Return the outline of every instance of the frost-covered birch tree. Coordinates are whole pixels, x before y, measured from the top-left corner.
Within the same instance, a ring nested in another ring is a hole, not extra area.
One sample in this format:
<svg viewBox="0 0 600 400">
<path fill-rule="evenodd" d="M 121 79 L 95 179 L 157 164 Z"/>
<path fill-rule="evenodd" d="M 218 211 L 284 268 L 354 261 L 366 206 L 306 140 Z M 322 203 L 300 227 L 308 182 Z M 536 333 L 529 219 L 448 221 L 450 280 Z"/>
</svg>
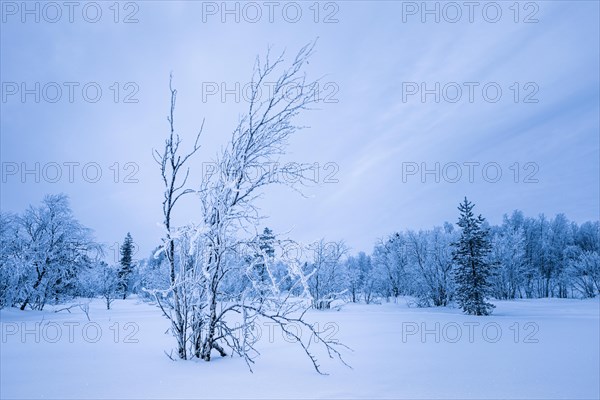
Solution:
<svg viewBox="0 0 600 400">
<path fill-rule="evenodd" d="M 344 280 L 348 277 L 342 267 L 341 259 L 347 253 L 347 248 L 342 241 L 336 242 L 327 242 L 323 239 L 309 245 L 309 250 L 312 254 L 312 258 L 311 262 L 306 264 L 306 271 L 312 271 L 308 284 L 309 289 L 313 300 L 313 307 L 316 309 L 330 309 L 331 303 L 347 291 Z"/>
<path fill-rule="evenodd" d="M 73 215 L 66 195 L 61 194 L 45 196 L 40 207 L 31 207 L 21 216 L 17 220 L 18 231 L 17 231 L 20 255 L 14 259 L 19 265 L 18 269 L 22 272 L 16 298 L 19 298 L 21 311 L 28 307 L 37 310 L 42 310 L 47 303 L 58 303 L 77 294 L 78 278 L 81 272 L 91 266 L 92 262 L 91 255 L 98 246 L 93 239 L 91 230 L 81 225 Z"/>
<path fill-rule="evenodd" d="M 250 367 L 258 353 L 255 347 L 256 339 L 252 333 L 258 321 L 274 323 L 303 349 L 317 371 L 321 372 L 315 352 L 309 348 L 311 341 L 302 338 L 296 328 L 301 327 L 310 333 L 310 338 L 316 338 L 329 357 L 342 359 L 338 347 L 343 345 L 326 337 L 316 326 L 306 321 L 305 314 L 311 303 L 306 275 L 299 260 L 287 259 L 285 277 L 273 272 L 274 260 L 255 239 L 262 216 L 255 202 L 269 184 L 289 184 L 276 168 L 263 168 L 275 164 L 284 153 L 290 136 L 303 127 L 295 122 L 298 115 L 312 106 L 318 99 L 318 80 L 307 80 L 304 68 L 313 52 L 314 42 L 301 49 L 288 66 L 284 65 L 284 53 L 272 61 L 269 52 L 264 59 L 257 58 L 252 77 L 248 109 L 240 118 L 227 144 L 215 159 L 216 173 L 204 175 L 196 193 L 199 199 L 198 222 L 176 229 L 171 225 L 171 216 L 176 201 L 191 190 L 185 188 L 187 172 L 182 172 L 185 163 L 198 147 L 198 136 L 191 152 L 179 157 L 179 137 L 173 133 L 173 114 L 175 91 L 171 89 L 171 131 L 162 154 L 156 153 L 165 185 L 163 207 L 165 218 L 165 236 L 163 250 L 167 256 L 171 279 L 169 289 L 157 293 L 157 299 L 171 323 L 178 345 L 178 358 L 197 357 L 210 362 L 213 350 L 223 356 L 231 352 L 242 357 Z M 251 284 L 234 291 L 228 281 L 243 277 L 249 279 Z M 262 98 L 260 88 L 269 81 L 271 87 L 268 96 Z M 256 269 L 259 264 L 263 272 L 260 282 L 256 282 Z M 243 262 L 248 254 L 254 255 L 251 263 Z M 255 296 L 255 285 L 260 285 L 260 296 Z M 293 286 L 282 291 L 283 281 Z"/>
<path fill-rule="evenodd" d="M 172 75 L 169 86 L 170 92 L 170 112 L 167 118 L 170 130 L 164 144 L 162 152 L 155 150 L 153 154 L 155 160 L 159 166 L 164 189 L 162 205 L 164 234 L 163 245 L 160 249 L 164 254 L 167 264 L 169 280 L 169 287 L 164 290 L 153 290 L 154 297 L 165 315 L 171 323 L 171 330 L 177 341 L 178 358 L 187 359 L 187 353 L 189 310 L 191 306 L 189 296 L 193 289 L 190 280 L 189 265 L 184 261 L 184 257 L 176 258 L 176 246 L 177 230 L 173 225 L 173 216 L 176 204 L 183 196 L 194 192 L 186 186 L 189 175 L 188 161 L 200 149 L 199 142 L 203 128 L 197 133 L 191 150 L 185 154 L 181 148 L 182 140 L 180 136 L 175 130 L 174 116 L 177 92 L 172 85 Z"/>
</svg>

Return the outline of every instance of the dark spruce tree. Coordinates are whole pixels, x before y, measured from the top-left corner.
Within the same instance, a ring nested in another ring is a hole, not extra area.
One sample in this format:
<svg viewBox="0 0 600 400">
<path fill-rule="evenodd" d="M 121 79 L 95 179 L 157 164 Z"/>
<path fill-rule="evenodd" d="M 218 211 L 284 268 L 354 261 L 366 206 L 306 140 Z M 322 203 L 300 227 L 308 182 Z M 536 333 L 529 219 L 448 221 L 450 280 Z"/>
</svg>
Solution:
<svg viewBox="0 0 600 400">
<path fill-rule="evenodd" d="M 267 293 L 266 289 L 269 285 L 269 278 L 266 263 L 267 260 L 273 259 L 275 252 L 274 245 L 276 237 L 271 229 L 265 227 L 262 233 L 257 237 L 258 249 L 252 261 L 253 265 L 254 273 L 256 277 L 255 281 L 259 283 L 257 296 L 259 297 L 261 303 L 263 302 Z"/>
<path fill-rule="evenodd" d="M 488 259 L 488 254 L 491 249 L 488 230 L 482 226 L 485 220 L 481 215 L 475 217 L 473 213 L 474 204 L 468 201 L 466 197 L 458 207 L 460 214 L 458 225 L 462 230 L 459 240 L 453 243 L 453 259 L 456 265 L 454 276 L 456 285 L 456 300 L 464 312 L 471 315 L 489 315 L 496 306 L 486 301 L 491 291 L 491 281 L 494 271 L 494 266 Z"/>
<path fill-rule="evenodd" d="M 124 300 L 130 292 L 130 277 L 133 270 L 132 258 L 133 254 L 133 243 L 132 238 L 129 232 L 128 232 L 120 249 L 120 267 L 118 272 L 119 290 L 122 294 Z"/>
</svg>

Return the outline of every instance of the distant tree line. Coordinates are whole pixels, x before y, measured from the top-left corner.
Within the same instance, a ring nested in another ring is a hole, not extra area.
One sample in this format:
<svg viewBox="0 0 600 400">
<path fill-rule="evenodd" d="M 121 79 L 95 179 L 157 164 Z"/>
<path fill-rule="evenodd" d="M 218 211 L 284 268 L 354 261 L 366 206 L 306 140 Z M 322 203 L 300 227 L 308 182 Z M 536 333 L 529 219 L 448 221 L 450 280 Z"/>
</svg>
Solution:
<svg viewBox="0 0 600 400">
<path fill-rule="evenodd" d="M 550 297 L 567 298 L 590 298 L 600 294 L 600 225 L 598 221 L 589 221 L 580 225 L 567 219 L 563 213 L 549 219 L 543 215 L 536 217 L 526 217 L 518 210 L 509 215 L 505 215 L 500 225 L 492 226 L 484 222 L 481 227 L 488 232 L 489 248 L 483 260 L 491 269 L 488 277 L 490 297 L 497 299 L 538 298 Z M 370 302 L 378 298 L 392 299 L 401 296 L 413 296 L 418 306 L 446 306 L 457 299 L 455 243 L 460 240 L 461 230 L 446 222 L 442 227 L 417 231 L 408 230 L 396 232 L 379 241 L 370 256 L 362 252 L 348 257 L 343 264 L 346 271 L 335 290 L 347 289 L 348 300 Z"/>
<path fill-rule="evenodd" d="M 284 250 L 277 253 L 272 248 L 282 245 L 268 228 L 256 239 L 259 247 L 268 253 L 274 276 L 282 276 L 287 262 L 292 258 L 295 263 L 300 252 L 314 309 L 327 309 L 337 302 L 360 302 L 369 303 L 393 300 L 401 296 L 408 296 L 417 307 L 446 306 L 452 303 L 461 303 L 460 299 L 471 283 L 463 284 L 459 275 L 461 236 L 465 235 L 465 228 L 446 222 L 442 226 L 420 231 L 406 230 L 393 233 L 377 242 L 370 255 L 363 252 L 351 255 L 343 241 L 328 241 L 324 239 L 296 248 L 291 252 Z M 600 295 L 600 222 L 590 220 L 580 225 L 570 221 L 561 213 L 550 219 L 542 215 L 527 218 L 520 210 L 505 216 L 500 225 L 489 225 L 483 218 L 477 222 L 478 230 L 469 232 L 483 249 L 476 262 L 480 265 L 477 269 L 487 298 L 502 300 L 551 297 L 566 298 L 590 298 Z M 252 270 L 252 276 L 243 274 L 224 286 L 225 291 L 238 292 L 246 286 L 265 281 L 265 273 L 260 268 L 265 264 L 257 261 Z M 157 260 L 150 257 L 145 268 L 157 270 Z M 245 256 L 231 263 L 251 263 L 252 257 Z M 470 212 L 472 203 L 463 203 L 461 213 Z M 294 289 L 290 281 L 283 289 Z M 256 288 L 255 294 L 260 297 L 260 288 Z"/>
<path fill-rule="evenodd" d="M 345 302 L 369 303 L 394 300 L 405 295 L 418 307 L 445 306 L 459 302 L 465 291 L 458 276 L 457 246 L 465 229 L 447 222 L 441 226 L 419 231 L 407 230 L 395 232 L 378 241 L 370 254 L 363 252 L 352 254 L 342 241 L 329 241 L 322 239 L 304 246 L 297 245 L 291 252 L 269 227 L 258 233 L 251 246 L 256 251 L 228 258 L 226 262 L 234 272 L 221 283 L 222 296 L 244 293 L 256 297 L 258 304 L 265 301 L 269 292 L 268 288 L 274 280 L 280 289 L 294 295 L 299 286 L 288 275 L 289 263 L 302 259 L 301 266 L 312 301 L 313 308 L 326 309 Z M 31 206 L 21 214 L 0 213 L 0 307 L 41 310 L 48 304 L 57 304 L 79 297 L 99 297 L 104 299 L 108 309 L 115 298 L 124 298 L 133 292 L 150 301 L 155 298 L 148 291 L 170 288 L 167 260 L 160 246 L 146 259 L 132 260 L 133 240 L 129 232 L 121 244 L 119 264 L 109 264 L 102 260 L 102 246 L 95 242 L 91 230 L 81 225 L 73 215 L 65 195 L 47 195 L 38 207 Z M 488 247 L 480 261 L 489 268 L 484 277 L 486 298 L 505 300 L 523 298 L 590 298 L 600 295 L 600 222 L 590 221 L 580 224 L 570 221 L 561 213 L 550 219 L 543 215 L 528 217 L 518 210 L 504 216 L 501 225 L 489 225 L 485 220 L 480 224 Z M 183 236 L 174 241 L 181 246 L 185 245 Z"/>
</svg>

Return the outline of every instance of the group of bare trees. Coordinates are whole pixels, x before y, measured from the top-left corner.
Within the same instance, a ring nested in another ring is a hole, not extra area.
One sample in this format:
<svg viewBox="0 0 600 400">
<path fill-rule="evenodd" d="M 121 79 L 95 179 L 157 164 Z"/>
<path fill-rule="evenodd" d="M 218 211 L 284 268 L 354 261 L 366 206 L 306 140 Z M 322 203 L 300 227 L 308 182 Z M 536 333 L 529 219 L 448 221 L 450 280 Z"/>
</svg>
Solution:
<svg viewBox="0 0 600 400">
<path fill-rule="evenodd" d="M 74 218 L 65 195 L 48 195 L 43 200 L 41 205 L 37 207 L 31 206 L 20 215 L 4 213 L 0 213 L 0 307 L 9 306 L 16 306 L 23 310 L 27 308 L 41 310 L 49 303 L 55 304 L 81 294 L 83 290 L 81 276 L 93 266 L 96 261 L 99 247 L 94 241 L 90 230 L 82 225 Z"/>
<path fill-rule="evenodd" d="M 504 267 L 502 284 L 497 291 L 497 297 L 504 298 L 525 297 L 529 298 L 542 297 L 594 297 L 600 293 L 600 221 L 589 221 L 580 225 L 568 220 L 564 214 L 559 214 L 550 220 L 542 214 L 536 218 L 526 217 L 519 210 L 506 217 L 502 225 L 493 229 L 497 243 L 496 248 L 505 248 L 505 254 L 499 256 L 498 260 Z"/>
<path fill-rule="evenodd" d="M 277 170 L 260 168 L 266 164 L 275 162 L 284 152 L 289 137 L 301 128 L 295 121 L 297 115 L 311 106 L 318 97 L 318 81 L 308 81 L 303 70 L 313 51 L 314 42 L 301 49 L 289 65 L 284 66 L 284 53 L 273 61 L 268 53 L 265 59 L 257 58 L 252 77 L 251 92 L 247 112 L 242 115 L 228 142 L 216 159 L 217 172 L 203 176 L 201 181 L 189 186 L 188 162 L 200 147 L 202 128 L 195 137 L 192 148 L 185 154 L 181 148 L 182 140 L 175 127 L 174 116 L 177 91 L 171 87 L 170 130 L 162 151 L 155 151 L 155 158 L 159 166 L 164 186 L 163 209 L 165 233 L 160 251 L 168 268 L 168 286 L 149 290 L 171 324 L 171 330 L 177 342 L 177 357 L 182 359 L 197 358 L 210 361 L 214 350 L 222 356 L 231 352 L 244 358 L 249 367 L 257 354 L 256 339 L 252 333 L 259 320 L 267 320 L 275 324 L 290 337 L 294 337 L 320 373 L 316 356 L 309 348 L 310 340 L 302 339 L 290 326 L 299 324 L 318 339 L 330 357 L 341 358 L 338 341 L 326 339 L 316 326 L 306 321 L 304 312 L 312 305 L 308 281 L 314 271 L 306 271 L 299 260 L 287 259 L 285 263 L 277 263 L 273 251 L 267 251 L 263 241 L 257 239 L 262 215 L 256 205 L 256 199 L 267 185 L 286 184 Z M 192 193 L 198 197 L 198 211 L 194 222 L 184 226 L 173 226 L 173 218 L 179 198 Z M 274 83 L 268 98 L 261 98 L 259 89 L 268 80 Z M 281 241 L 271 236 L 271 246 L 277 246 Z M 249 172 L 261 171 L 258 175 Z M 246 282 L 237 285 L 231 282 Z"/>
<path fill-rule="evenodd" d="M 329 309 L 333 301 L 342 297 L 347 292 L 347 288 L 339 283 L 346 281 L 345 270 L 343 269 L 342 258 L 346 254 L 348 249 L 343 242 L 328 242 L 323 238 L 307 246 L 307 248 L 310 258 L 305 264 L 305 270 L 311 274 L 308 280 L 308 286 L 312 299 L 312 304 L 315 309 Z"/>
<path fill-rule="evenodd" d="M 418 306 L 445 306 L 451 302 L 453 295 L 452 273 L 453 269 L 452 252 L 450 245 L 457 237 L 457 233 L 450 223 L 427 231 L 416 231 L 397 232 L 379 241 L 376 245 L 371 256 L 362 255 L 366 260 L 363 265 L 369 265 L 368 272 L 363 269 L 358 271 L 362 277 L 355 289 L 365 294 L 370 303 L 374 297 L 390 299 L 403 295 L 415 296 Z M 355 269 L 350 268 L 352 260 L 349 260 L 349 270 L 351 275 Z"/>
</svg>

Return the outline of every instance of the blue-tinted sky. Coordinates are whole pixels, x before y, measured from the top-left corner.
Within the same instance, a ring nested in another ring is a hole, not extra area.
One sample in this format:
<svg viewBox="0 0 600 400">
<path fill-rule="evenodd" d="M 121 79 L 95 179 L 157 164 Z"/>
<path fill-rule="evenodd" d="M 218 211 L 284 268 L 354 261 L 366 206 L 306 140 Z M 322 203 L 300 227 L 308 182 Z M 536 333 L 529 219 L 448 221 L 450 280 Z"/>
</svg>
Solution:
<svg viewBox="0 0 600 400">
<path fill-rule="evenodd" d="M 169 106 L 168 78 L 172 70 L 178 93 L 175 128 L 189 145 L 205 117 L 202 148 L 192 165 L 190 184 L 199 183 L 203 162 L 210 162 L 227 140 L 247 102 L 229 94 L 222 103 L 220 95 L 206 96 L 207 85 L 224 83 L 229 88 L 249 82 L 254 59 L 271 45 L 274 54 L 286 49 L 290 55 L 318 36 L 316 52 L 306 69 L 310 77 L 324 76 L 326 98 L 316 110 L 299 115 L 298 123 L 311 126 L 296 134 L 283 161 L 319 164 L 321 182 L 331 174 L 339 181 L 305 189 L 306 198 L 282 186 L 267 190 L 260 203 L 267 225 L 300 241 L 344 239 L 355 251 L 371 249 L 376 239 L 399 229 L 420 229 L 456 220 L 457 204 L 466 194 L 492 223 L 500 222 L 503 214 L 519 208 L 529 215 L 563 213 L 577 222 L 599 218 L 599 5 L 594 1 L 503 2 L 478 2 L 471 11 L 464 3 L 426 3 L 429 10 L 439 10 L 439 15 L 424 13 L 422 2 L 306 2 L 245 3 L 152 1 L 120 3 L 118 17 L 113 2 L 75 3 L 70 23 L 69 8 L 58 1 L 59 8 L 29 1 L 29 15 L 21 2 L 2 2 L 1 47 L 2 97 L 1 109 L 2 210 L 19 212 L 49 193 L 68 193 L 75 215 L 105 243 L 118 242 L 130 230 L 144 257 L 160 240 L 161 182 L 151 149 L 160 148 L 168 129 L 166 118 Z M 199 219 L 197 200 L 190 196 L 178 211 L 179 223 Z M 93 184 L 81 176 L 85 164 L 91 181 L 99 165 L 103 175 Z M 433 90 L 439 82 L 439 103 L 432 92 L 421 99 L 421 84 Z M 40 163 L 39 184 L 33 173 L 21 178 L 22 167 L 34 169 Z M 421 176 L 422 168 L 434 169 L 439 162 L 439 183 L 434 173 Z M 66 82 L 76 82 L 72 104 Z M 93 104 L 94 87 L 101 87 L 102 97 Z M 62 95 L 55 104 L 48 101 L 56 97 L 56 86 L 62 86 Z M 61 166 L 62 176 L 53 184 L 56 163 Z M 35 102 L 35 83 L 40 82 L 40 102 Z M 22 82 L 34 92 L 22 97 Z M 82 87 L 88 83 L 88 97 L 83 98 Z M 468 163 L 472 164 L 474 174 L 470 183 Z M 416 165 L 420 169 L 413 175 L 405 174 Z M 124 103 L 127 94 L 138 103 Z M 98 22 L 94 21 L 97 8 L 102 12 Z M 499 167 L 503 175 L 492 183 Z M 69 178 L 69 164 L 74 171 L 72 183 Z M 456 178 L 456 164 L 463 174 Z"/>
</svg>

